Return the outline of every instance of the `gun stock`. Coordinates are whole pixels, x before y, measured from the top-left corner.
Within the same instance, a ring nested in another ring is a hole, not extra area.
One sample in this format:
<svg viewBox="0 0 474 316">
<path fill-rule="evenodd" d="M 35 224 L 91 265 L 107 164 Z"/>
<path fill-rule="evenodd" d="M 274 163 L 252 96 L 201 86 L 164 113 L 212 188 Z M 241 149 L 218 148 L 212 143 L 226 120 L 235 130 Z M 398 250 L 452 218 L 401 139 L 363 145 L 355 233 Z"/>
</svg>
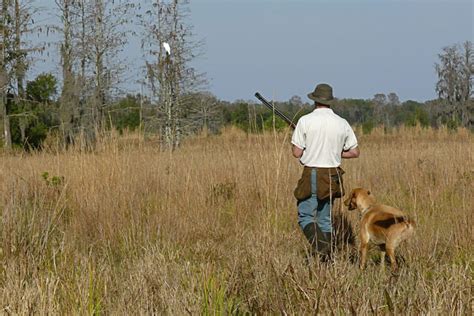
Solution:
<svg viewBox="0 0 474 316">
<path fill-rule="evenodd" d="M 266 106 L 276 114 L 288 124 L 291 128 L 295 129 L 296 127 L 297 126 L 293 123 L 291 119 L 290 119 L 278 109 L 275 107 L 264 98 L 259 92 L 255 93 L 255 97 L 258 99 Z"/>
</svg>

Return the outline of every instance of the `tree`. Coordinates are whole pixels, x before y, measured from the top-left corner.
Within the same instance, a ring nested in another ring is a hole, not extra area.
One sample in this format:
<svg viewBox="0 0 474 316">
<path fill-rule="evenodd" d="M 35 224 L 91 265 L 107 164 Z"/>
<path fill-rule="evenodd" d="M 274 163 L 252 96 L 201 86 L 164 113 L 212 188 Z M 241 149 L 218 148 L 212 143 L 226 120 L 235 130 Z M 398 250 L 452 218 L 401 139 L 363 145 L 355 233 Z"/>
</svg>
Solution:
<svg viewBox="0 0 474 316">
<path fill-rule="evenodd" d="M 373 121 L 374 113 L 374 104 L 373 100 L 353 99 L 343 99 L 341 100 L 337 100 L 333 107 L 334 111 L 346 119 L 352 124 L 361 124 L 369 120 Z"/>
<path fill-rule="evenodd" d="M 271 130 L 275 129 L 276 131 L 280 131 L 285 129 L 289 126 L 288 125 L 284 120 L 277 116 L 273 113 L 269 111 L 268 110 L 266 115 L 262 115 L 263 122 L 262 124 L 262 128 L 266 130 Z"/>
<path fill-rule="evenodd" d="M 382 106 L 386 105 L 387 101 L 387 97 L 386 95 L 382 93 L 379 93 L 374 95 L 373 102 L 374 102 L 376 106 Z"/>
<path fill-rule="evenodd" d="M 2 37 L 1 45 L 0 68 L 0 113 L 3 119 L 3 127 L 4 147 L 11 150 L 12 142 L 11 137 L 10 122 L 7 97 L 10 86 L 10 76 L 8 67 L 10 63 L 9 51 L 10 49 L 10 40 L 11 18 L 9 10 L 10 0 L 2 0 L 2 4 L 0 25 Z"/>
<path fill-rule="evenodd" d="M 76 126 L 73 125 L 78 122 L 79 112 L 78 106 L 79 102 L 77 83 L 77 78 L 74 72 L 74 65 L 77 55 L 74 50 L 75 28 L 77 27 L 78 13 L 81 8 L 81 2 L 72 0 L 55 0 L 61 22 L 61 25 L 54 29 L 61 33 L 63 38 L 60 44 L 60 53 L 63 82 L 59 104 L 60 130 L 65 144 L 71 143 L 74 139 Z"/>
<path fill-rule="evenodd" d="M 1 19 L 2 49 L 0 66 L 2 91 L 0 106 L 3 118 L 4 126 L 4 143 L 5 147 L 10 148 L 12 144 L 10 126 L 10 116 L 8 104 L 13 104 L 6 99 L 8 94 L 13 95 L 15 106 L 18 112 L 16 115 L 20 123 L 21 137 L 23 142 L 25 139 L 25 129 L 29 119 L 31 110 L 27 106 L 25 91 L 25 83 L 26 73 L 31 60 L 27 58 L 30 53 L 36 52 L 42 50 L 42 46 L 34 46 L 27 40 L 28 36 L 38 31 L 35 25 L 33 17 L 38 10 L 32 5 L 32 1 L 26 0 L 2 0 Z"/>
<path fill-rule="evenodd" d="M 125 26 L 130 22 L 129 17 L 129 11 L 133 6 L 129 1 L 115 0 L 93 0 L 90 9 L 90 30 L 87 34 L 86 39 L 89 46 L 88 56 L 91 61 L 93 79 L 92 98 L 91 100 L 95 127 L 101 129 L 104 125 L 104 121 L 106 118 L 106 108 L 111 98 L 112 90 L 119 85 L 121 76 L 125 70 L 125 62 L 119 58 L 119 53 L 123 48 L 127 42 L 127 36 L 128 32 Z"/>
<path fill-rule="evenodd" d="M 126 97 L 122 98 L 113 104 L 110 110 L 110 120 L 114 127 L 121 133 L 126 129 L 132 131 L 136 129 L 140 126 L 140 104 L 142 99 L 142 95 L 127 95 Z"/>
<path fill-rule="evenodd" d="M 63 84 L 60 101 L 61 130 L 67 143 L 72 141 L 79 131 L 84 132 L 86 143 L 92 145 L 98 133 L 106 127 L 107 113 L 112 103 L 114 92 L 118 90 L 126 65 L 120 54 L 127 41 L 128 30 L 127 26 L 130 22 L 130 11 L 134 4 L 124 0 L 55 0 L 62 24 L 55 28 L 62 35 L 60 49 Z"/>
<path fill-rule="evenodd" d="M 474 52 L 472 42 L 467 41 L 462 45 L 454 45 L 443 48 L 443 52 L 438 55 L 440 61 L 434 65 L 438 76 L 438 80 L 436 86 L 436 91 L 440 100 L 444 100 L 445 108 L 444 116 L 453 122 L 459 121 L 464 126 L 471 127 L 474 123 L 472 115 L 473 80 L 474 66 Z"/>
<path fill-rule="evenodd" d="M 37 103 L 51 103 L 55 97 L 57 93 L 57 79 L 50 73 L 44 73 L 37 76 L 35 80 L 27 82 L 26 91 L 26 95 L 27 99 Z"/>
<path fill-rule="evenodd" d="M 243 130 L 248 132 L 250 129 L 250 125 L 251 115 L 249 109 L 250 105 L 244 101 L 237 101 L 232 105 L 231 118 L 231 122 L 234 126 L 235 125 Z"/>
<path fill-rule="evenodd" d="M 21 105 L 14 103 L 10 110 L 12 118 L 11 124 L 12 138 L 13 143 L 23 146 L 25 149 L 40 148 L 50 129 L 58 125 L 56 106 L 54 99 L 57 91 L 57 79 L 51 74 L 40 74 L 32 81 L 27 81 L 25 92 L 27 100 L 23 101 Z M 20 119 L 24 117 L 23 108 L 28 107 L 28 120 L 22 122 Z"/>
<path fill-rule="evenodd" d="M 396 123 L 400 125 L 402 124 L 406 126 L 415 126 L 419 124 L 423 127 L 429 126 L 429 116 L 425 105 L 415 101 L 409 100 L 405 102 L 398 108 L 394 118 Z"/>
<path fill-rule="evenodd" d="M 223 115 L 219 101 L 215 96 L 208 92 L 203 92 L 201 93 L 194 93 L 187 96 L 189 106 L 188 115 L 189 119 L 187 120 L 191 126 L 190 127 L 193 132 L 202 132 L 200 131 L 216 133 L 222 124 L 223 120 Z"/>
<path fill-rule="evenodd" d="M 387 100 L 388 104 L 388 105 L 393 106 L 399 106 L 400 104 L 400 100 L 397 94 L 393 92 L 392 92 L 387 95 L 388 102 Z"/>
<path fill-rule="evenodd" d="M 289 102 L 290 105 L 293 106 L 301 108 L 303 106 L 303 102 L 300 96 L 295 95 L 291 97 L 288 102 Z"/>
<path fill-rule="evenodd" d="M 156 115 L 159 121 L 161 142 L 167 148 L 173 149 L 179 146 L 183 136 L 186 132 L 184 128 L 193 124 L 186 124 L 187 115 L 186 110 L 186 95 L 195 91 L 203 83 L 202 78 L 190 64 L 200 47 L 200 43 L 193 41 L 191 26 L 186 21 L 188 10 L 188 1 L 182 0 L 173 0 L 169 2 L 154 0 L 151 6 L 144 15 L 139 15 L 145 31 L 145 38 L 142 45 L 146 48 L 147 59 L 146 64 L 148 81 L 156 104 Z M 167 53 L 163 46 L 166 42 L 171 48 L 171 54 Z"/>
<path fill-rule="evenodd" d="M 372 99 L 374 106 L 374 117 L 376 124 L 380 124 L 384 123 L 388 124 L 387 119 L 386 104 L 387 106 L 387 97 L 386 95 L 382 93 L 377 93 L 379 94 L 375 94 L 373 100 Z"/>
</svg>

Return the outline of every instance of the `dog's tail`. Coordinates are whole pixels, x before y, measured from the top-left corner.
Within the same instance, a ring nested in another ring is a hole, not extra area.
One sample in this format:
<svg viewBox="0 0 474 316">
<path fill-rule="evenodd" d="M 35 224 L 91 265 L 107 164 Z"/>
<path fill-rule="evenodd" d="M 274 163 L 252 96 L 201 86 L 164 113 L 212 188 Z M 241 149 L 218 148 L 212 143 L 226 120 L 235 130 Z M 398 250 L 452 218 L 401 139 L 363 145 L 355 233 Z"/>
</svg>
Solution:
<svg viewBox="0 0 474 316">
<path fill-rule="evenodd" d="M 408 227 L 416 228 L 416 223 L 411 217 L 405 216 L 399 216 L 394 218 L 395 223 L 403 223 Z"/>
<path fill-rule="evenodd" d="M 405 221 L 407 224 L 409 226 L 413 228 L 417 227 L 416 226 L 416 223 L 412 218 L 408 217 L 405 220 Z"/>
<path fill-rule="evenodd" d="M 416 223 L 412 218 L 408 217 L 404 217 L 403 223 L 406 225 L 406 232 L 407 237 L 413 234 L 416 227 Z"/>
</svg>

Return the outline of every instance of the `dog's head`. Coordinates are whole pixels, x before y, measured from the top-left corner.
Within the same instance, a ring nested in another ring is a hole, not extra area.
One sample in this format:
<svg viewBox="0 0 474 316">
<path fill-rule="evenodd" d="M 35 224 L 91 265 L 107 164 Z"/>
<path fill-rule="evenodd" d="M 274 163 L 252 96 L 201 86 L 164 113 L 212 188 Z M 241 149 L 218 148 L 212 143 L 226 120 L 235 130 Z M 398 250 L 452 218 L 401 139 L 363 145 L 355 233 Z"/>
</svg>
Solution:
<svg viewBox="0 0 474 316">
<path fill-rule="evenodd" d="M 349 196 L 344 202 L 344 203 L 348 208 L 348 210 L 355 210 L 359 206 L 361 198 L 365 198 L 370 196 L 370 191 L 362 188 L 357 188 L 352 190 Z"/>
</svg>

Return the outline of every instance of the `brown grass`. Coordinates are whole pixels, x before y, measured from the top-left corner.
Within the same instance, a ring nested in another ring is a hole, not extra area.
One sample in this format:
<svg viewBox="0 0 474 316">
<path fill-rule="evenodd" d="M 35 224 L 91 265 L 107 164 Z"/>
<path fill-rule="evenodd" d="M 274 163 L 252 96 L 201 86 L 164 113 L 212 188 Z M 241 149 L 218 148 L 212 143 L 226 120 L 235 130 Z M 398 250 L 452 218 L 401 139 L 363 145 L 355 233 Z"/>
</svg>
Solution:
<svg viewBox="0 0 474 316">
<path fill-rule="evenodd" d="M 97 314 L 226 314 L 234 313 L 343 314 L 352 313 L 469 314 L 472 310 L 473 245 L 472 241 L 473 181 L 473 136 L 464 129 L 454 134 L 443 130 L 406 129 L 386 134 L 380 129 L 367 136 L 360 136 L 361 158 L 344 162 L 346 190 L 360 185 L 369 188 L 383 202 L 403 209 L 417 220 L 417 233 L 413 239 L 400 246 L 401 272 L 397 278 L 376 266 L 378 253 L 374 251 L 366 271 L 361 271 L 350 259 L 351 249 L 347 247 L 338 252 L 334 263 L 327 265 L 305 259 L 306 242 L 296 223 L 296 208 L 292 193 L 302 167 L 290 155 L 288 134 L 247 135 L 231 128 L 219 136 L 193 138 L 173 153 L 159 151 L 158 147 L 132 137 L 122 138 L 112 137 L 98 147 L 95 153 L 46 151 L 41 153 L 1 155 L 0 182 L 0 311 L 9 314 Z M 343 209 L 343 213 L 356 229 L 358 216 Z"/>
</svg>

